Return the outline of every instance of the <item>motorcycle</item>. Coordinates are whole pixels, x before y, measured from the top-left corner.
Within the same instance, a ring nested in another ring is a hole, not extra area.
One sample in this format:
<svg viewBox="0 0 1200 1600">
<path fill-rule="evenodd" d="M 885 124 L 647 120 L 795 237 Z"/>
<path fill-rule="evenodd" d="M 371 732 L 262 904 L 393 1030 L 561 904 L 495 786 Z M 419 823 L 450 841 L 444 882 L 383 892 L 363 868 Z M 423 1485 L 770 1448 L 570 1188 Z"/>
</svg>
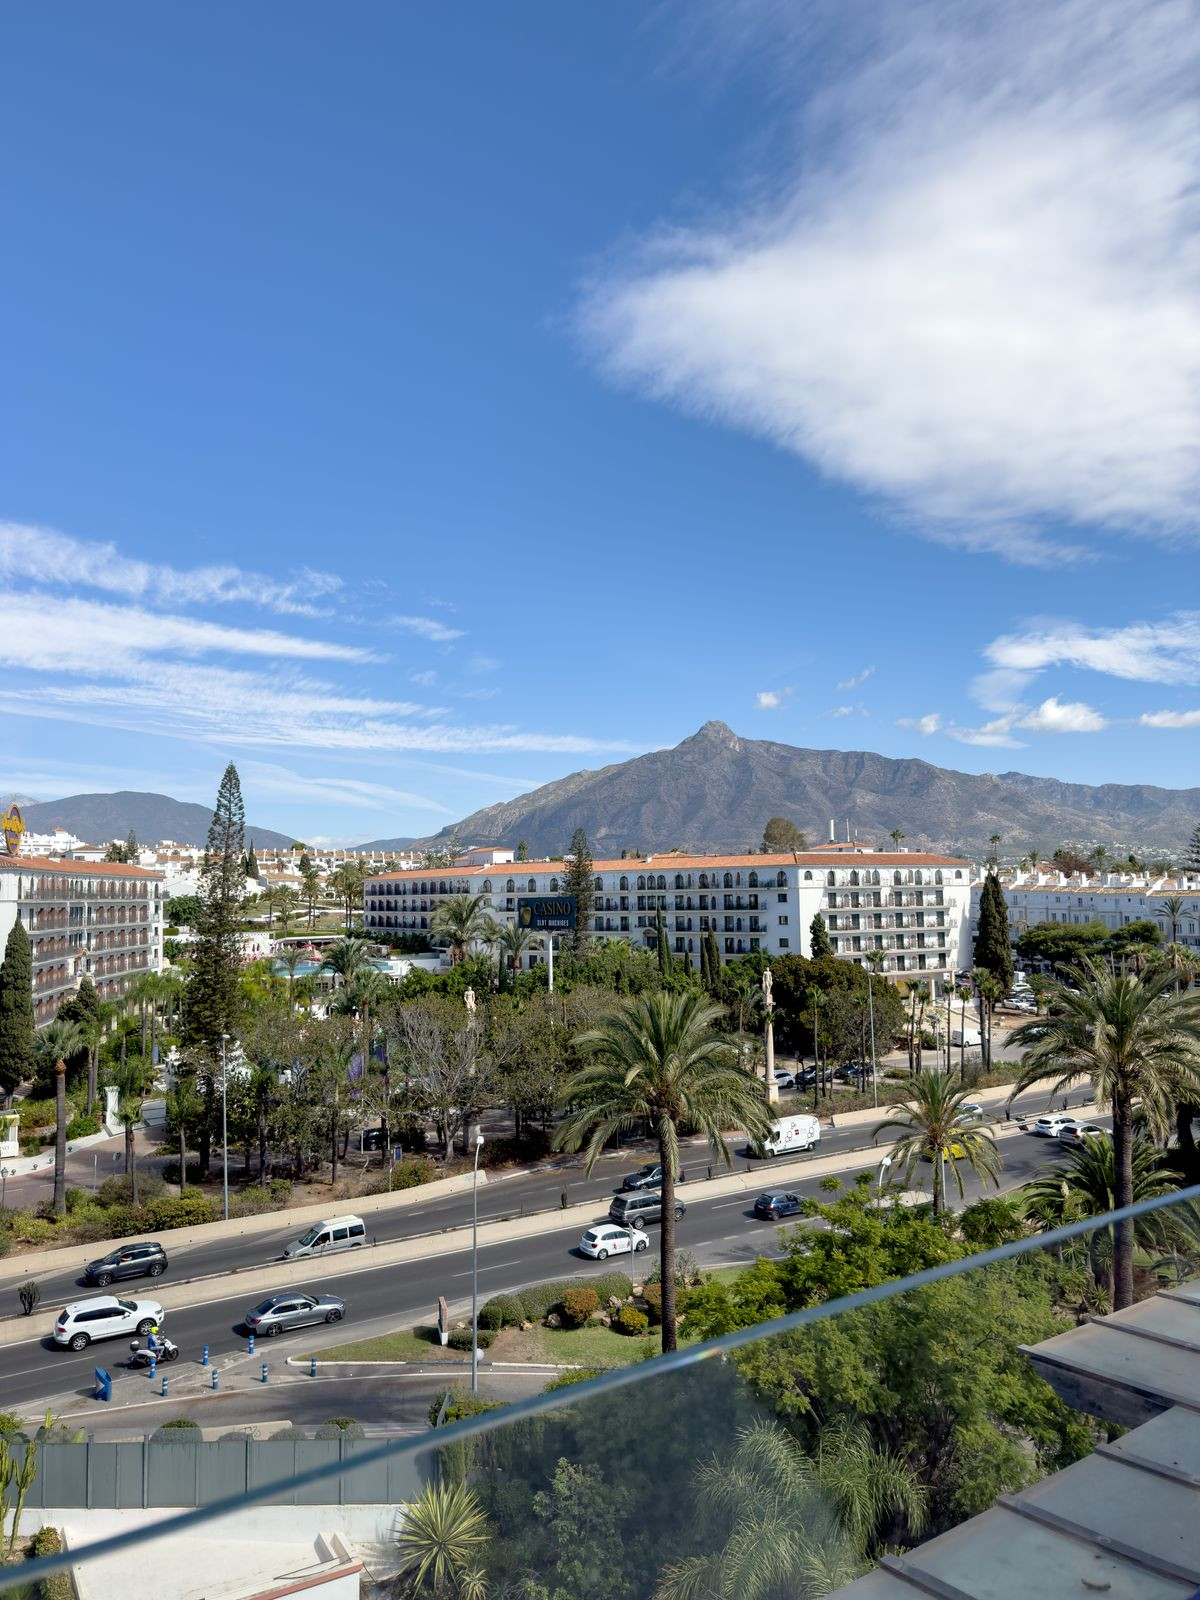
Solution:
<svg viewBox="0 0 1200 1600">
<path fill-rule="evenodd" d="M 179 1355 L 179 1349 L 170 1339 L 157 1334 L 153 1348 L 141 1346 L 137 1339 L 130 1343 L 130 1356 L 126 1364 L 131 1369 L 149 1368 L 153 1359 L 157 1363 L 174 1361 Z"/>
</svg>

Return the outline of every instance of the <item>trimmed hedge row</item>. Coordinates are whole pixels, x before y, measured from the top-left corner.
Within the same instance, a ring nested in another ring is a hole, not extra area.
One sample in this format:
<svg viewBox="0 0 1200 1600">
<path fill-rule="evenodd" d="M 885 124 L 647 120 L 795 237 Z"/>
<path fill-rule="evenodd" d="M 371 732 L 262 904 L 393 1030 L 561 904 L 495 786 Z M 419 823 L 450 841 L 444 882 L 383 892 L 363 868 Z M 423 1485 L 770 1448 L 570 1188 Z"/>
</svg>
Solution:
<svg viewBox="0 0 1200 1600">
<path fill-rule="evenodd" d="M 520 1292 L 495 1296 L 482 1306 L 479 1317 L 479 1326 L 493 1331 L 510 1326 L 519 1326 L 523 1321 L 538 1322 L 551 1312 L 562 1307 L 565 1297 L 586 1289 L 594 1293 L 601 1308 L 612 1298 L 627 1299 L 632 1291 L 631 1280 L 621 1271 L 609 1271 L 581 1284 L 579 1280 L 556 1281 L 533 1286 Z"/>
</svg>

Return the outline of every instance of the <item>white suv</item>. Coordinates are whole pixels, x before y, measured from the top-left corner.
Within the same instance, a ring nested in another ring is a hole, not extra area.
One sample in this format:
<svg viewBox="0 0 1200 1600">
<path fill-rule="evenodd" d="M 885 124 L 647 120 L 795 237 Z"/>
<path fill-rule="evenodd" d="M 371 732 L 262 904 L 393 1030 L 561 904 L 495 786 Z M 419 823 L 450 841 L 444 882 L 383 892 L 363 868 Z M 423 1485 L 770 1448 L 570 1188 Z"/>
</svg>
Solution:
<svg viewBox="0 0 1200 1600">
<path fill-rule="evenodd" d="M 164 1309 L 159 1303 L 149 1300 L 128 1300 L 112 1296 L 100 1296 L 67 1305 L 58 1315 L 53 1332 L 55 1343 L 80 1352 L 93 1342 L 112 1337 L 134 1334 L 145 1336 L 155 1327 L 161 1327 L 165 1316 Z"/>
</svg>

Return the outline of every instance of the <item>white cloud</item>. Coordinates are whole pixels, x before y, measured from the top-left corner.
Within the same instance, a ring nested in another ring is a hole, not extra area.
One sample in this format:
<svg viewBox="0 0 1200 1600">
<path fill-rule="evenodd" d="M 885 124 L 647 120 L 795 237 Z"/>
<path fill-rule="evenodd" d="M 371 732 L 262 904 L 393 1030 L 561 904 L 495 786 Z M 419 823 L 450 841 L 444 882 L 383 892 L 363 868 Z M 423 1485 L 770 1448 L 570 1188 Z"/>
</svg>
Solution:
<svg viewBox="0 0 1200 1600">
<path fill-rule="evenodd" d="M 319 803 L 381 811 L 400 806 L 453 815 L 449 808 L 437 801 L 415 793 L 367 780 L 325 775 L 314 777 L 303 775 L 287 767 L 270 763 L 251 761 L 242 765 L 240 772 L 244 789 L 253 795 L 268 794 L 311 804 Z"/>
<path fill-rule="evenodd" d="M 786 698 L 791 696 L 794 692 L 792 686 L 786 686 L 779 690 L 757 691 L 755 698 L 755 708 L 761 710 L 772 710 L 781 709 Z"/>
<path fill-rule="evenodd" d="M 1033 731 L 1056 733 L 1101 731 L 1108 726 L 1107 719 L 1084 702 L 1061 702 L 1055 697 L 1050 697 L 1026 715 L 1019 719 L 1018 726 Z"/>
<path fill-rule="evenodd" d="M 1200 727 L 1200 710 L 1193 709 L 1186 711 L 1161 711 L 1142 714 L 1138 721 L 1141 726 L 1163 730 L 1190 729 Z"/>
<path fill-rule="evenodd" d="M 1002 636 L 986 647 L 985 655 L 999 670 L 1016 675 L 1009 681 L 1028 681 L 1029 676 L 1048 667 L 1066 665 L 1133 681 L 1167 683 L 1200 683 L 1200 612 L 1179 612 L 1161 623 L 1137 622 L 1113 629 L 1089 629 L 1071 622 L 1054 622 L 1030 626 L 1024 633 Z"/>
<path fill-rule="evenodd" d="M 846 680 L 840 681 L 836 684 L 838 690 L 852 690 L 862 685 L 875 671 L 874 665 L 865 668 L 858 674 Z"/>
<path fill-rule="evenodd" d="M 898 725 L 914 730 L 924 736 L 929 736 L 939 731 L 942 724 L 942 718 L 940 712 L 932 712 L 916 718 L 898 718 Z"/>
<path fill-rule="evenodd" d="M 1014 748 L 1023 748 L 1025 742 L 1014 738 L 1011 731 L 1014 721 L 1009 717 L 1002 717 L 977 728 L 964 727 L 953 723 L 949 724 L 945 731 L 951 737 L 963 743 L 974 746 Z"/>
<path fill-rule="evenodd" d="M 738 214 L 663 232 L 624 266 L 610 266 L 591 287 L 579 317 L 583 335 L 610 375 L 706 419 L 757 433 L 900 510 L 940 540 L 1046 565 L 1094 553 L 1088 545 L 1046 536 L 1046 522 L 1165 536 L 1196 532 L 1200 492 L 1200 308 L 1195 200 L 1200 129 L 1193 98 L 1200 43 L 1193 5 L 1149 0 L 1023 0 L 967 8 L 929 0 L 888 7 L 879 0 L 861 7 L 748 5 L 713 7 L 736 47 L 754 36 L 766 55 L 784 33 L 778 108 L 794 108 L 796 82 L 819 83 L 798 114 L 790 185 Z"/>
<path fill-rule="evenodd" d="M 465 630 L 451 628 L 433 619 L 417 616 L 404 616 L 396 615 L 390 619 L 391 625 L 401 630 L 434 642 L 449 642 L 464 636 Z"/>
<path fill-rule="evenodd" d="M 409 674 L 409 681 L 424 687 L 430 687 L 436 682 L 437 674 L 435 670 L 425 670 Z"/>
<path fill-rule="evenodd" d="M 850 716 L 859 708 L 853 705 L 840 705 L 829 710 L 826 714 L 832 718 L 838 719 Z"/>
<path fill-rule="evenodd" d="M 306 568 L 286 582 L 228 565 L 182 570 L 122 556 L 111 542 L 85 542 L 50 529 L 0 521 L 0 538 L 5 546 L 5 576 L 10 580 L 22 578 L 57 587 L 97 589 L 131 599 L 175 605 L 245 602 L 286 614 L 320 616 L 313 599 L 326 597 L 341 589 L 341 578 Z"/>
</svg>

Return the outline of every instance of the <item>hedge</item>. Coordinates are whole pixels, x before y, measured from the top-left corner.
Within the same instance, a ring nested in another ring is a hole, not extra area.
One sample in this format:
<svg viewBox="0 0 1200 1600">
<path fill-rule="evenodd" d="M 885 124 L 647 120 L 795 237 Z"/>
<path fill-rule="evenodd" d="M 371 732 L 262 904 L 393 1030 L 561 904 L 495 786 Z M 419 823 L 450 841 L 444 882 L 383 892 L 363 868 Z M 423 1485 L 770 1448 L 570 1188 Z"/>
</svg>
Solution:
<svg viewBox="0 0 1200 1600">
<path fill-rule="evenodd" d="M 624 1306 L 614 1317 L 612 1323 L 613 1328 L 620 1333 L 632 1336 L 643 1334 L 647 1332 L 650 1324 L 646 1314 L 630 1306 Z"/>
<path fill-rule="evenodd" d="M 542 1320 L 549 1312 L 562 1305 L 565 1294 L 582 1286 L 577 1279 L 538 1284 L 522 1291 L 518 1297 L 524 1309 L 525 1319 L 534 1322 Z M 605 1306 L 610 1298 L 627 1299 L 632 1291 L 631 1281 L 623 1272 L 609 1271 L 587 1281 L 586 1286 L 595 1292 L 600 1306 Z"/>
<path fill-rule="evenodd" d="M 448 1347 L 456 1350 L 469 1352 L 472 1347 L 472 1337 L 470 1328 L 450 1330 L 447 1340 Z M 480 1327 L 478 1331 L 478 1348 L 485 1350 L 491 1346 L 495 1339 L 496 1335 L 493 1331 Z"/>
<path fill-rule="evenodd" d="M 489 1328 L 496 1327 L 520 1326 L 527 1319 L 522 1298 L 519 1294 L 504 1293 L 496 1296 L 489 1300 L 480 1311 L 480 1326 Z"/>
</svg>

